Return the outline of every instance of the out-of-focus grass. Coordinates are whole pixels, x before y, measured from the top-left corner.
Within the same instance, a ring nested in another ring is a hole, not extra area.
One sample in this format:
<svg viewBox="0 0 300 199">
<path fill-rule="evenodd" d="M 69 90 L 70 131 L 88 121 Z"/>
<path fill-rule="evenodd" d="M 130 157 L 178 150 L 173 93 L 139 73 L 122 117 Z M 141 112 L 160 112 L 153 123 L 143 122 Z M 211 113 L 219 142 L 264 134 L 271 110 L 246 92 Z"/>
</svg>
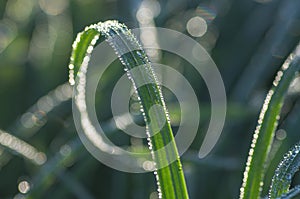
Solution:
<svg viewBox="0 0 300 199">
<path fill-rule="evenodd" d="M 195 37 L 211 54 L 221 72 L 229 99 L 228 113 L 225 127 L 217 146 L 205 160 L 199 160 L 193 152 L 198 151 L 208 124 L 210 112 L 208 92 L 203 81 L 184 60 L 168 53 L 161 52 L 162 62 L 172 66 L 184 74 L 191 83 L 200 101 L 201 119 L 198 135 L 190 149 L 183 157 L 183 166 L 191 198 L 237 198 L 248 149 L 259 111 L 266 93 L 272 83 L 275 73 L 297 43 L 300 33 L 299 0 L 286 1 L 282 0 L 258 1 L 251 0 L 193 1 L 159 1 L 160 11 L 153 21 L 155 26 L 171 28 L 188 34 L 187 23 L 192 17 L 199 16 L 206 20 L 208 25 L 206 33 L 201 37 Z M 66 68 L 71 50 L 71 45 L 76 33 L 88 24 L 109 19 L 117 19 L 124 22 L 130 27 L 138 27 L 140 23 L 135 16 L 141 1 L 105 0 L 67 0 L 59 1 L 35 0 L 31 1 L 13 0 L 2 0 L 0 6 L 0 127 L 5 130 L 22 139 L 46 154 L 48 161 L 42 166 L 37 166 L 24 159 L 17 156 L 4 149 L 0 156 L 0 198 L 12 198 L 17 195 L 22 196 L 18 187 L 21 181 L 28 181 L 34 187 L 35 179 L 43 171 L 43 167 L 51 165 L 51 160 L 60 154 L 60 148 L 77 137 L 71 115 L 71 101 L 63 103 L 47 114 L 40 112 L 37 116 L 44 116 L 42 122 L 35 123 L 33 128 L 25 128 L 22 117 L 37 100 L 58 86 L 66 82 L 68 76 Z M 92 198 L 156 198 L 154 178 L 153 174 L 130 174 L 118 172 L 103 165 L 91 157 L 83 148 L 83 159 L 80 154 L 69 164 L 62 165 L 60 172 L 54 173 L 52 179 L 40 193 L 42 198 L 71 198 L 78 197 L 71 187 L 81 186 Z M 265 187 L 269 186 L 274 171 L 283 154 L 298 140 L 299 81 L 293 84 L 294 92 L 288 92 L 279 126 L 280 131 L 276 132 L 275 141 L 278 145 L 271 150 L 278 152 L 270 162 L 265 181 Z M 110 83 L 116 80 L 117 76 L 114 70 L 108 70 L 104 81 L 108 81 L 96 97 L 96 104 L 105 114 L 101 121 L 108 121 L 112 113 L 100 104 L 109 104 Z M 110 138 L 117 143 L 131 140 L 120 132 Z M 76 185 L 68 183 L 68 179 L 75 179 Z M 14 131 L 16 122 L 22 130 Z M 113 63 L 113 68 L 122 67 L 117 63 Z M 299 177 L 295 176 L 294 181 L 299 183 Z M 34 129 L 39 130 L 34 134 L 29 133 Z M 44 105 L 51 106 L 51 100 Z M 34 116 L 32 121 L 40 121 Z M 267 195 L 266 187 L 262 194 Z M 176 100 L 170 97 L 171 103 Z M 176 129 L 176 123 L 172 126 Z"/>
</svg>

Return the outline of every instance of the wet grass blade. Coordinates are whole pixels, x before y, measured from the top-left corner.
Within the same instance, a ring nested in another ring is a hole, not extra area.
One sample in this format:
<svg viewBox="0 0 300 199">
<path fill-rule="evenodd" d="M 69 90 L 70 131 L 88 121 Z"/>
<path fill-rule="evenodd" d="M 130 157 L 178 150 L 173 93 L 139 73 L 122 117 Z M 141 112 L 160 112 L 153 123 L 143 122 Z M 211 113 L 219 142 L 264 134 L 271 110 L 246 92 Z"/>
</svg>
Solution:
<svg viewBox="0 0 300 199">
<path fill-rule="evenodd" d="M 78 34 L 77 38 L 73 45 L 73 50 L 69 67 L 70 71 L 69 75 L 71 84 L 75 84 L 75 77 L 76 77 L 80 67 L 87 67 L 92 50 L 98 39 L 102 40 L 105 39 L 114 49 L 120 60 L 124 66 L 134 85 L 140 85 L 141 81 L 149 80 L 144 85 L 137 88 L 136 90 L 140 98 L 141 105 L 144 112 L 144 119 L 149 130 L 148 135 L 148 143 L 150 149 L 154 155 L 153 158 L 158 169 L 154 172 L 156 175 L 158 190 L 160 198 L 166 198 L 170 199 L 175 198 L 188 198 L 187 190 L 181 164 L 171 128 L 169 118 L 163 98 L 155 76 L 150 63 L 144 51 L 136 39 L 127 28 L 126 26 L 115 21 L 106 21 L 106 22 L 88 26 L 83 32 Z M 163 115 L 157 112 L 155 113 L 156 117 L 150 117 L 150 108 L 155 105 L 163 107 Z M 158 133 L 154 134 L 156 127 L 160 126 L 162 121 L 166 123 L 160 129 Z M 176 161 L 168 165 L 167 162 L 172 157 L 176 157 Z M 170 143 L 171 147 L 164 150 L 158 150 Z M 130 69 L 137 69 L 137 73 L 131 73 Z M 144 67 L 136 67 L 141 65 Z M 167 166 L 160 167 L 165 164 Z"/>
<path fill-rule="evenodd" d="M 254 133 L 251 146 L 248 157 L 245 170 L 244 175 L 242 186 L 240 192 L 240 199 L 259 199 L 263 183 L 263 180 L 265 172 L 265 165 L 273 140 L 274 133 L 277 127 L 277 124 L 285 95 L 291 82 L 295 78 L 295 73 L 299 70 L 300 66 L 299 55 L 299 50 L 295 52 L 291 54 L 287 60 L 286 60 L 281 69 L 278 73 L 273 83 L 273 86 L 270 91 L 269 91 L 265 100 L 259 116 L 258 124 Z"/>
<path fill-rule="evenodd" d="M 299 154 L 300 150 L 300 143 L 298 143 L 284 155 L 284 159 L 282 160 L 278 166 L 272 179 L 272 183 L 269 192 L 269 198 L 271 199 L 282 198 L 286 198 L 291 197 L 296 195 L 300 192 L 300 188 L 299 186 L 294 188 L 290 190 L 290 186 L 292 182 L 292 178 L 298 170 L 300 166 L 300 158 Z"/>
</svg>

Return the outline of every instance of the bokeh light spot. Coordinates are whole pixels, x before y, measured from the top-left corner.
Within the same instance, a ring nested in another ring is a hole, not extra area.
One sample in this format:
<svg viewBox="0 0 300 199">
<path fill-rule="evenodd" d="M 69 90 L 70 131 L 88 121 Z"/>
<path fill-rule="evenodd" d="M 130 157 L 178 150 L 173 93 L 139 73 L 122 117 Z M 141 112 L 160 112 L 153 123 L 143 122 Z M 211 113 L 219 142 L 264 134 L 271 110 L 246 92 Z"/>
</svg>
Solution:
<svg viewBox="0 0 300 199">
<path fill-rule="evenodd" d="M 30 186 L 29 182 L 28 182 L 24 180 L 25 181 L 21 181 L 18 185 L 18 189 L 21 193 L 25 194 L 28 193 L 29 189 L 30 191 Z"/>
<path fill-rule="evenodd" d="M 204 35 L 206 33 L 207 29 L 207 25 L 206 21 L 202 18 L 198 16 L 191 18 L 187 23 L 186 28 L 189 34 L 193 36 L 194 37 L 200 37 Z"/>
<path fill-rule="evenodd" d="M 40 0 L 39 3 L 40 7 L 43 11 L 49 15 L 58 15 L 62 13 L 68 6 L 69 4 L 68 0 Z"/>
</svg>

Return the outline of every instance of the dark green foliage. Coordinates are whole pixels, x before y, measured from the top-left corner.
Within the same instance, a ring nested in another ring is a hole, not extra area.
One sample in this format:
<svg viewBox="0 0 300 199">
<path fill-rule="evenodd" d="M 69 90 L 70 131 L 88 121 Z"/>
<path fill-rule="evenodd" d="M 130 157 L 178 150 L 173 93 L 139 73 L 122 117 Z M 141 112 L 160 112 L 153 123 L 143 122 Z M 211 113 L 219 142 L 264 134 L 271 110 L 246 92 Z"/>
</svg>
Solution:
<svg viewBox="0 0 300 199">
<path fill-rule="evenodd" d="M 62 0 L 58 1 L 34 0 L 30 1 L 14 0 L 2 0 L 0 6 L 0 128 L 25 141 L 47 156 L 46 164 L 38 165 L 1 145 L 0 152 L 0 198 L 16 198 L 22 195 L 17 187 L 23 179 L 31 183 L 32 198 L 138 198 L 155 198 L 157 189 L 154 174 L 132 174 L 116 171 L 102 164 L 91 156 L 79 141 L 73 121 L 69 92 L 61 87 L 58 92 L 50 92 L 58 86 L 68 82 L 67 66 L 76 34 L 89 24 L 114 19 L 123 22 L 130 28 L 140 27 L 136 13 L 141 1 L 129 0 L 104 1 L 100 0 Z M 194 39 L 204 46 L 212 56 L 222 75 L 228 98 L 228 108 L 226 124 L 221 137 L 213 151 L 204 159 L 198 159 L 197 154 L 210 120 L 210 100 L 205 84 L 185 59 L 167 52 L 161 52 L 161 62 L 171 66 L 182 73 L 191 83 L 200 102 L 201 118 L 199 132 L 192 146 L 181 158 L 190 198 L 232 199 L 238 197 L 247 156 L 259 113 L 266 95 L 272 84 L 277 72 L 298 43 L 300 35 L 300 0 L 235 0 L 205 1 L 199 0 L 191 1 L 174 0 L 160 2 L 160 14 L 153 19 L 156 26 L 174 29 L 190 36 L 186 29 L 187 23 L 192 16 L 200 16 L 207 20 L 208 27 L 205 35 Z M 265 176 L 261 196 L 267 195 L 275 170 L 282 157 L 295 142 L 299 141 L 300 107 L 298 82 L 286 93 L 272 144 L 265 163 Z M 129 136 L 118 130 L 111 128 L 110 123 L 111 114 L 109 105 L 112 88 L 111 84 L 121 76 L 122 67 L 118 60 L 111 65 L 98 85 L 96 100 L 99 121 L 107 126 L 107 135 L 113 142 L 128 145 L 132 144 Z M 180 115 L 174 96 L 163 91 L 170 112 L 172 129 L 175 133 Z M 287 196 L 298 193 L 299 175 L 295 174 Z M 26 118 L 35 123 L 26 123 Z M 38 101 L 44 95 L 44 101 Z"/>
</svg>

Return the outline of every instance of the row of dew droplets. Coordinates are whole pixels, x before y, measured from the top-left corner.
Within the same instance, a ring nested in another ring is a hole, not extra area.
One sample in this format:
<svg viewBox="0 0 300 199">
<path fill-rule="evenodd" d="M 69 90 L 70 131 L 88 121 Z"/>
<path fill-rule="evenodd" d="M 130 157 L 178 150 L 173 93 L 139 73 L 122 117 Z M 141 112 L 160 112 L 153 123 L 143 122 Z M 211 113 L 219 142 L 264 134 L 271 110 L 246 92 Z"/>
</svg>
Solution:
<svg viewBox="0 0 300 199">
<path fill-rule="evenodd" d="M 255 130 L 252 141 L 250 151 L 249 149 L 248 158 L 246 163 L 246 167 L 244 173 L 243 173 L 244 175 L 241 189 L 240 190 L 240 198 L 243 198 L 244 194 L 245 194 L 244 189 L 246 185 L 248 177 L 248 174 L 250 170 L 250 166 L 252 161 L 252 157 L 255 149 L 256 144 L 259 134 L 261 127 L 262 121 L 263 123 L 264 116 L 267 110 L 272 96 L 273 96 L 274 92 L 273 90 L 270 90 L 268 93 L 263 105 L 261 112 L 259 116 L 258 124 Z M 261 187 L 263 184 L 263 182 L 261 182 Z"/>
<path fill-rule="evenodd" d="M 137 94 L 138 98 L 141 108 L 140 110 L 147 124 L 149 122 L 146 117 L 145 112 L 141 103 L 141 100 L 137 90 L 137 86 L 135 82 L 132 77 L 131 71 L 129 70 L 133 67 L 136 67 L 136 63 L 130 63 L 126 56 L 122 56 L 129 52 L 132 53 L 143 61 L 142 65 L 143 64 L 150 64 L 150 63 L 142 48 L 136 39 L 131 32 L 125 25 L 121 24 L 116 21 L 107 21 L 98 26 L 98 30 L 105 35 L 107 42 L 111 45 L 118 57 L 122 64 L 125 66 L 124 69 L 129 79 L 132 83 L 134 88 L 134 92 Z M 153 160 L 155 159 L 154 151 L 152 143 L 148 125 L 146 125 L 146 130 L 148 146 L 152 156 Z M 158 173 L 157 172 L 156 163 L 154 160 L 154 174 L 156 179 L 157 185 L 157 189 L 159 198 L 162 198 L 161 186 L 160 186 Z M 145 67 L 150 71 L 146 71 L 151 74 L 154 79 L 151 81 L 157 82 L 156 78 L 153 71 L 152 71 L 151 67 Z M 161 93 L 157 93 L 157 95 L 162 96 Z"/>
<path fill-rule="evenodd" d="M 273 86 L 269 91 L 264 101 L 264 103 L 259 116 L 258 123 L 255 130 L 252 141 L 250 151 L 249 149 L 248 157 L 245 170 L 243 174 L 244 175 L 242 183 L 242 187 L 240 189 L 240 198 L 244 198 L 245 192 L 245 187 L 248 179 L 248 175 L 250 171 L 250 168 L 257 141 L 258 138 L 265 118 L 266 113 L 270 107 L 269 105 L 272 98 L 275 90 L 281 80 L 284 73 L 289 67 L 290 63 L 291 63 L 295 56 L 293 53 L 292 53 L 281 67 L 281 70 L 279 70 L 273 82 Z M 276 120 L 275 127 L 277 126 L 277 122 L 280 118 L 280 115 L 276 115 Z M 263 185 L 263 181 L 260 182 L 260 187 L 264 186 Z"/>
<path fill-rule="evenodd" d="M 130 72 L 130 68 L 131 64 L 124 56 L 121 56 L 128 52 L 126 51 L 128 50 L 125 45 L 121 42 L 120 41 L 121 37 L 127 36 L 126 37 L 121 39 L 131 39 L 131 43 L 132 41 L 132 36 L 130 32 L 124 25 L 119 23 L 116 21 L 107 21 L 103 23 L 99 23 L 98 30 L 99 32 L 103 33 L 106 38 L 106 40 L 114 50 L 122 64 L 123 65 L 125 66 L 124 69 L 128 78 L 132 83 L 134 88 L 134 92 L 139 96 L 137 91 L 137 87 L 134 81 Z M 151 151 L 152 156 L 154 156 L 152 145 L 148 128 L 146 127 L 146 132 L 148 136 L 148 139 L 147 139 L 149 147 Z M 143 116 L 144 120 L 147 120 L 144 110 L 142 107 L 140 97 L 138 97 L 138 100 L 140 104 L 141 108 L 140 110 Z M 121 31 L 121 34 L 118 32 Z"/>
<path fill-rule="evenodd" d="M 300 159 L 299 155 L 300 149 L 300 144 L 299 142 L 293 146 L 284 156 L 284 158 L 280 163 L 277 168 L 273 177 L 269 192 L 269 198 L 279 198 L 277 197 L 286 198 L 292 198 L 292 197 L 297 195 L 300 191 L 300 187 L 299 185 L 294 187 L 293 189 L 289 190 L 291 182 L 292 182 L 292 178 L 294 175 L 298 170 L 300 166 Z M 295 64 L 299 65 L 300 50 L 300 46 L 299 43 L 294 53 L 291 54 L 283 66 L 287 69 L 288 68 L 288 64 L 297 59 L 297 63 Z"/>
<path fill-rule="evenodd" d="M 158 82 L 150 65 L 150 63 L 142 48 L 136 39 L 128 29 L 125 25 L 121 24 L 116 21 L 107 21 L 105 22 L 92 25 L 86 28 L 85 31 L 79 34 L 78 35 L 73 45 L 73 49 L 76 49 L 78 44 L 80 41 L 82 34 L 91 29 L 93 29 L 99 32 L 100 36 L 104 36 L 106 40 L 111 46 L 114 50 L 121 62 L 125 66 L 124 69 L 128 77 L 132 81 L 136 94 L 137 92 L 137 87 L 134 81 L 130 72 L 131 68 L 135 67 L 139 60 L 140 61 L 147 66 L 143 74 L 147 78 L 152 78 L 151 82 L 157 83 Z M 86 82 L 85 75 L 90 58 L 93 47 L 96 43 L 99 38 L 98 34 L 91 42 L 90 46 L 88 48 L 80 68 L 80 71 L 78 75 L 79 79 L 79 85 L 77 89 L 79 95 L 77 97 L 81 98 L 81 103 L 77 103 L 78 106 L 83 106 L 82 109 L 86 110 L 85 97 L 84 86 Z M 71 57 L 71 61 L 69 67 L 69 81 L 71 85 L 75 85 L 74 58 L 75 57 Z M 156 96 L 160 98 L 167 117 L 167 122 L 170 123 L 169 116 L 167 112 L 166 108 L 161 92 L 160 88 L 154 89 Z M 146 129 L 148 145 L 152 155 L 153 160 L 155 159 L 154 155 L 154 151 L 151 140 L 148 125 L 146 125 Z M 153 161 L 154 167 L 154 173 L 157 181 L 158 191 L 159 198 L 163 198 L 162 197 L 161 187 L 159 183 L 159 177 L 157 173 L 156 163 Z M 139 102 L 141 106 L 141 111 L 143 115 L 145 121 L 148 122 L 143 108 L 142 106 L 140 96 L 139 98 Z M 123 55 L 128 52 L 131 52 L 132 58 L 135 59 L 133 63 L 130 62 L 130 57 L 124 56 Z M 89 130 L 93 130 L 91 126 L 89 124 Z M 100 143 L 93 143 L 97 145 Z"/>
<path fill-rule="evenodd" d="M 283 159 L 278 166 L 272 179 L 272 183 L 269 192 L 269 198 L 276 198 L 282 195 L 282 194 L 286 194 L 289 190 L 293 175 L 298 171 L 300 164 L 300 158 L 299 154 L 300 150 L 300 143 L 297 143 L 296 145 L 285 154 Z"/>
<path fill-rule="evenodd" d="M 84 32 L 79 33 L 73 45 L 73 50 L 77 50 L 78 46 L 81 41 L 83 34 L 87 34 L 91 31 L 96 31 L 97 33 L 93 37 L 88 46 L 85 53 L 77 75 L 78 79 L 78 84 L 75 89 L 76 89 L 75 103 L 77 107 L 80 112 L 81 120 L 81 124 L 85 134 L 92 143 L 95 146 L 100 149 L 100 150 L 110 154 L 122 154 L 118 147 L 114 147 L 106 143 L 101 136 L 98 136 L 98 132 L 91 122 L 91 121 L 87 112 L 86 95 L 86 85 L 87 81 L 86 76 L 88 68 L 88 64 L 90 60 L 91 54 L 95 45 L 99 38 L 99 33 L 97 31 L 98 25 L 94 24 L 85 28 Z M 71 56 L 69 68 L 69 83 L 74 86 L 75 82 L 75 73 L 74 71 L 76 66 L 74 65 L 76 57 Z"/>
<path fill-rule="evenodd" d="M 80 67 L 80 69 L 83 65 L 86 69 L 87 68 L 89 60 L 90 60 L 91 54 L 95 45 L 99 38 L 99 34 L 95 36 L 88 47 L 82 63 Z M 69 70 L 69 83 L 72 85 L 76 84 L 75 83 L 75 73 L 74 68 L 75 70 L 74 61 L 75 61 L 73 56 L 72 55 L 70 59 Z M 94 23 L 93 25 L 86 27 L 84 31 L 77 34 L 77 36 L 73 44 L 72 45 L 72 50 L 77 49 L 79 43 L 83 34 L 87 31 L 91 29 L 95 29 L 96 31 L 96 26 Z"/>
</svg>

